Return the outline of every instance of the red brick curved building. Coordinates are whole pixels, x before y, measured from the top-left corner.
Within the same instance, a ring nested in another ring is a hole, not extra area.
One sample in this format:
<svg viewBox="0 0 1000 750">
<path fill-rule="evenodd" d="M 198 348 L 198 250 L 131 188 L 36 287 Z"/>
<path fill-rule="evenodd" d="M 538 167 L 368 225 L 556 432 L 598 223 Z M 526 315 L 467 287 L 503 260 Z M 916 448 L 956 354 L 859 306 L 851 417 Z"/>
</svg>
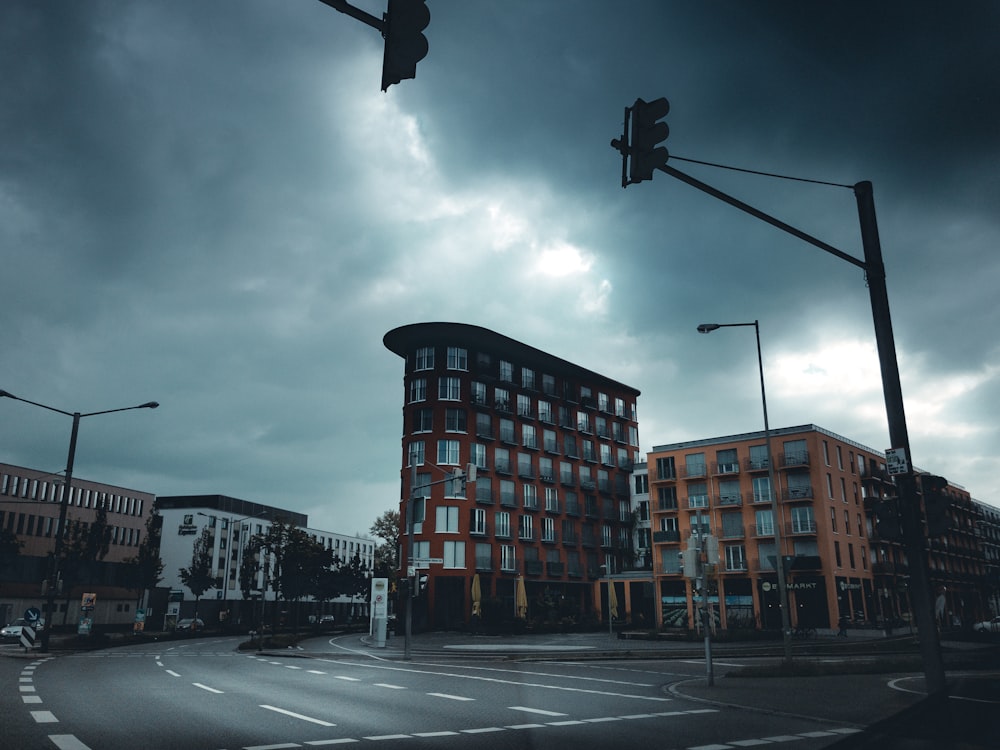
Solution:
<svg viewBox="0 0 1000 750">
<path fill-rule="evenodd" d="M 484 618 L 507 619 L 514 617 L 517 578 L 525 581 L 529 620 L 585 619 L 595 611 L 593 582 L 608 568 L 617 573 L 630 561 L 633 547 L 629 481 L 633 464 L 640 461 L 636 404 L 639 390 L 485 328 L 468 324 L 433 322 L 401 326 L 383 336 L 386 348 L 405 359 L 401 464 L 401 578 L 406 576 L 407 522 L 412 487 L 428 487 L 426 504 L 414 500 L 413 558 L 421 576 L 427 576 L 425 593 L 418 598 L 414 612 L 415 627 L 450 627 L 470 621 L 472 577 L 479 574 Z M 476 483 L 447 480 L 450 474 L 470 464 L 476 465 Z"/>
</svg>

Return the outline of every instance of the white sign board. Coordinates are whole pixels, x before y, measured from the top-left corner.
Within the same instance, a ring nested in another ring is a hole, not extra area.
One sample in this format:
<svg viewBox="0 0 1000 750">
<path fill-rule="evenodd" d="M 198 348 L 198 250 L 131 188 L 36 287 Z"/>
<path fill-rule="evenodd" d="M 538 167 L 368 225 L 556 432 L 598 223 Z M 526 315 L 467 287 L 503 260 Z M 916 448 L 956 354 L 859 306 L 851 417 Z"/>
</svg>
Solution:
<svg viewBox="0 0 1000 750">
<path fill-rule="evenodd" d="M 909 467 L 905 449 L 901 448 L 891 448 L 886 450 L 887 473 L 891 476 L 903 475 L 909 471 Z"/>
</svg>

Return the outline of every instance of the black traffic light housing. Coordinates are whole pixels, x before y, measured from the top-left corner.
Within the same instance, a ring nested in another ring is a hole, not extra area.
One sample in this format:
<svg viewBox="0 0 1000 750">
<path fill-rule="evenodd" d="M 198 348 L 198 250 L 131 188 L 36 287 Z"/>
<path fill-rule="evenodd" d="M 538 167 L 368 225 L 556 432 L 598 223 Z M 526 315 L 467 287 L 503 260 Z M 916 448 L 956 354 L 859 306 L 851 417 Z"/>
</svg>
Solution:
<svg viewBox="0 0 1000 750">
<path fill-rule="evenodd" d="M 622 187 L 646 180 L 651 180 L 655 170 L 666 165 L 669 157 L 668 150 L 659 144 L 669 136 L 669 128 L 666 122 L 659 121 L 668 114 L 670 107 L 668 100 L 662 97 L 651 102 L 638 98 L 631 108 L 625 108 L 624 135 L 611 141 L 611 145 L 622 154 Z"/>
<path fill-rule="evenodd" d="M 944 477 L 933 475 L 920 475 L 928 537 L 938 537 L 946 534 L 952 525 L 949 509 L 951 502 L 947 492 L 948 481 Z"/>
<path fill-rule="evenodd" d="M 383 35 L 385 40 L 381 89 L 385 92 L 389 86 L 402 80 L 415 78 L 416 64 L 427 55 L 429 48 L 428 41 L 422 32 L 429 25 L 430 12 L 423 0 L 388 0 L 388 5 L 384 20 L 384 30 Z"/>
<path fill-rule="evenodd" d="M 897 497 L 879 499 L 875 505 L 875 527 L 878 537 L 883 540 L 899 542 L 903 539 L 902 525 L 899 513 Z"/>
</svg>

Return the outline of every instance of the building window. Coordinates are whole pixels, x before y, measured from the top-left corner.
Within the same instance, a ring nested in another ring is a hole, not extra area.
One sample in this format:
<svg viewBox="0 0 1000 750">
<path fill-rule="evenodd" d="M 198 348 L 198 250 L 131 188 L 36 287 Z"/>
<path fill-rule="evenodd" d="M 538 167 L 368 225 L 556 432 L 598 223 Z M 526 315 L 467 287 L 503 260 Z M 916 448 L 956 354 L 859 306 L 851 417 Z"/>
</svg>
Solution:
<svg viewBox="0 0 1000 750">
<path fill-rule="evenodd" d="M 437 445 L 437 463 L 440 465 L 459 465 L 460 461 L 460 441 L 456 440 L 438 440 Z"/>
<path fill-rule="evenodd" d="M 543 448 L 547 453 L 558 454 L 558 444 L 557 433 L 553 430 L 545 429 L 543 432 Z"/>
<path fill-rule="evenodd" d="M 699 477 L 706 476 L 706 467 L 704 453 L 695 453 L 685 455 L 686 477 Z"/>
<path fill-rule="evenodd" d="M 485 535 L 487 532 L 486 524 L 487 524 L 486 512 L 484 509 L 476 508 L 472 510 L 470 529 L 470 534 L 481 535 Z"/>
<path fill-rule="evenodd" d="M 549 395 L 556 395 L 556 385 L 554 376 L 547 374 L 542 374 L 542 391 Z"/>
<path fill-rule="evenodd" d="M 516 402 L 517 414 L 522 417 L 533 418 L 534 414 L 532 409 L 530 397 L 519 393 L 516 398 Z"/>
<path fill-rule="evenodd" d="M 465 560 L 465 541 L 445 541 L 443 544 L 443 568 L 457 569 L 466 567 Z"/>
<path fill-rule="evenodd" d="M 558 489 L 553 487 L 545 487 L 545 511 L 557 513 L 559 512 L 559 502 Z"/>
<path fill-rule="evenodd" d="M 769 509 L 764 510 L 757 510 L 755 513 L 755 528 L 756 536 L 774 536 L 774 528 L 772 511 Z"/>
<path fill-rule="evenodd" d="M 522 486 L 523 506 L 525 509 L 538 510 L 537 488 L 531 484 L 525 484 Z"/>
<path fill-rule="evenodd" d="M 676 479 L 675 459 L 672 455 L 667 457 L 661 457 L 656 459 L 656 463 L 657 479 Z"/>
<path fill-rule="evenodd" d="M 531 454 L 522 453 L 518 453 L 517 457 L 518 465 L 518 476 L 520 477 L 533 479 L 535 475 L 534 472 L 532 458 Z"/>
<path fill-rule="evenodd" d="M 838 533 L 836 510 L 832 508 L 830 510 L 831 529 L 834 533 Z"/>
<path fill-rule="evenodd" d="M 510 538 L 510 513 L 501 511 L 495 514 L 495 536 L 502 538 Z"/>
<path fill-rule="evenodd" d="M 504 360 L 499 360 L 499 376 L 501 381 L 509 382 L 513 382 L 513 366 L 511 362 Z"/>
<path fill-rule="evenodd" d="M 492 440 L 494 436 L 492 430 L 492 418 L 490 414 L 477 413 L 476 420 L 476 436 Z"/>
<path fill-rule="evenodd" d="M 419 465 L 423 465 L 425 461 L 425 442 L 421 440 L 419 441 L 413 441 L 410 445 L 408 466 Z"/>
<path fill-rule="evenodd" d="M 487 449 L 485 445 L 476 443 L 470 446 L 470 454 L 471 463 L 477 467 L 477 468 L 488 469 Z"/>
<path fill-rule="evenodd" d="M 516 564 L 515 547 L 511 545 L 500 545 L 500 567 L 502 571 L 508 572 L 512 572 L 516 571 Z"/>
<path fill-rule="evenodd" d="M 834 544 L 835 557 L 836 567 L 841 568 L 842 566 L 842 558 L 840 545 L 839 541 L 835 541 Z"/>
<path fill-rule="evenodd" d="M 530 389 L 535 389 L 535 374 L 533 370 L 529 368 L 523 367 L 521 369 L 521 384 L 523 388 Z"/>
<path fill-rule="evenodd" d="M 538 448 L 535 426 L 526 424 L 522 426 L 522 445 L 527 448 L 536 449 Z"/>
<path fill-rule="evenodd" d="M 649 494 L 648 474 L 637 474 L 633 476 L 634 486 L 634 493 L 638 495 L 641 494 Z"/>
<path fill-rule="evenodd" d="M 511 405 L 509 391 L 502 388 L 494 388 L 495 400 L 495 406 L 496 410 L 509 413 L 511 410 Z"/>
<path fill-rule="evenodd" d="M 792 533 L 812 533 L 816 531 L 816 526 L 813 514 L 813 508 L 810 506 L 798 506 L 791 509 L 792 529 Z"/>
<path fill-rule="evenodd" d="M 413 378 L 410 383 L 410 402 L 420 402 L 426 400 L 426 394 L 427 384 L 425 378 Z"/>
<path fill-rule="evenodd" d="M 436 508 L 436 514 L 435 531 L 438 533 L 455 533 L 459 532 L 458 521 L 459 508 L 455 506 L 440 506 Z"/>
<path fill-rule="evenodd" d="M 519 518 L 519 539 L 524 540 L 531 540 L 534 538 L 533 531 L 533 517 L 529 515 L 521 515 Z"/>
<path fill-rule="evenodd" d="M 770 486 L 770 481 L 769 477 L 756 477 L 752 480 L 753 490 L 753 501 L 756 503 L 772 501 L 772 494 Z"/>
<path fill-rule="evenodd" d="M 708 503 L 707 484 L 700 482 L 698 483 L 691 483 L 688 487 L 688 508 L 708 508 Z"/>
<path fill-rule="evenodd" d="M 543 481 L 552 482 L 554 481 L 554 470 L 553 459 L 544 456 L 539 458 L 539 476 Z"/>
<path fill-rule="evenodd" d="M 500 441 L 510 444 L 516 444 L 515 428 L 513 420 L 501 418 L 500 423 Z"/>
<path fill-rule="evenodd" d="M 461 380 L 457 377 L 441 377 L 439 380 L 438 399 L 443 400 L 460 400 L 461 396 Z"/>
<path fill-rule="evenodd" d="M 448 408 L 446 411 L 446 423 L 445 427 L 447 432 L 460 432 L 464 433 L 467 431 L 466 418 L 466 410 L 458 408 Z"/>
<path fill-rule="evenodd" d="M 538 402 L 538 417 L 540 421 L 547 423 L 553 423 L 552 408 L 551 402 L 540 400 Z"/>
<path fill-rule="evenodd" d="M 447 354 L 447 368 L 451 370 L 460 370 L 464 371 L 468 370 L 467 351 L 465 348 L 453 347 L 448 347 Z"/>
<path fill-rule="evenodd" d="M 555 519 L 548 517 L 544 517 L 541 522 L 542 526 L 541 539 L 544 542 L 556 542 L 555 531 Z"/>
<path fill-rule="evenodd" d="M 616 397 L 614 400 L 614 412 L 616 416 L 621 417 L 625 417 L 626 415 L 625 404 L 624 399 Z"/>
<path fill-rule="evenodd" d="M 745 549 L 743 545 L 726 545 L 725 549 L 726 559 L 726 571 L 743 571 L 747 570 L 745 553 Z"/>
<path fill-rule="evenodd" d="M 470 385 L 471 391 L 471 403 L 475 405 L 487 405 L 487 388 L 484 383 L 477 381 L 472 381 Z"/>
<path fill-rule="evenodd" d="M 599 411 L 606 412 L 610 412 L 609 405 L 609 399 L 606 393 L 598 392 L 598 407 Z"/>
<path fill-rule="evenodd" d="M 577 411 L 576 420 L 577 424 L 577 428 L 580 432 L 589 433 L 591 432 L 589 414 L 583 411 Z"/>
<path fill-rule="evenodd" d="M 434 368 L 434 349 L 431 347 L 424 347 L 416 349 L 414 370 L 430 370 Z"/>
<path fill-rule="evenodd" d="M 413 418 L 414 422 L 413 429 L 413 433 L 430 432 L 433 428 L 433 410 L 429 408 L 420 408 L 413 411 Z"/>
<path fill-rule="evenodd" d="M 511 467 L 509 453 L 509 449 L 497 447 L 495 451 L 494 465 L 497 472 L 507 474 L 511 474 Z"/>
<path fill-rule="evenodd" d="M 515 483 L 510 480 L 501 480 L 500 485 L 500 497 L 501 505 L 512 507 L 516 507 Z"/>
</svg>

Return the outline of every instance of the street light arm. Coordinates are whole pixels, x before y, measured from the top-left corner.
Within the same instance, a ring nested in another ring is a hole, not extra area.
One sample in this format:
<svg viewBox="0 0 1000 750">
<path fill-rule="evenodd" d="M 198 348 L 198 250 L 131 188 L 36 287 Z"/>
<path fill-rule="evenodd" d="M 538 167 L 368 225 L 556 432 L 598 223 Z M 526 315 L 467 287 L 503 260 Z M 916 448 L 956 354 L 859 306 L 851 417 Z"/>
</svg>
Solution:
<svg viewBox="0 0 1000 750">
<path fill-rule="evenodd" d="M 136 409 L 149 408 L 154 409 L 159 407 L 159 403 L 154 401 L 147 402 L 141 405 L 84 413 L 71 412 L 17 396 L 5 390 L 0 390 L 0 397 L 4 397 L 30 404 L 51 411 L 72 417 L 85 417 Z"/>
</svg>

